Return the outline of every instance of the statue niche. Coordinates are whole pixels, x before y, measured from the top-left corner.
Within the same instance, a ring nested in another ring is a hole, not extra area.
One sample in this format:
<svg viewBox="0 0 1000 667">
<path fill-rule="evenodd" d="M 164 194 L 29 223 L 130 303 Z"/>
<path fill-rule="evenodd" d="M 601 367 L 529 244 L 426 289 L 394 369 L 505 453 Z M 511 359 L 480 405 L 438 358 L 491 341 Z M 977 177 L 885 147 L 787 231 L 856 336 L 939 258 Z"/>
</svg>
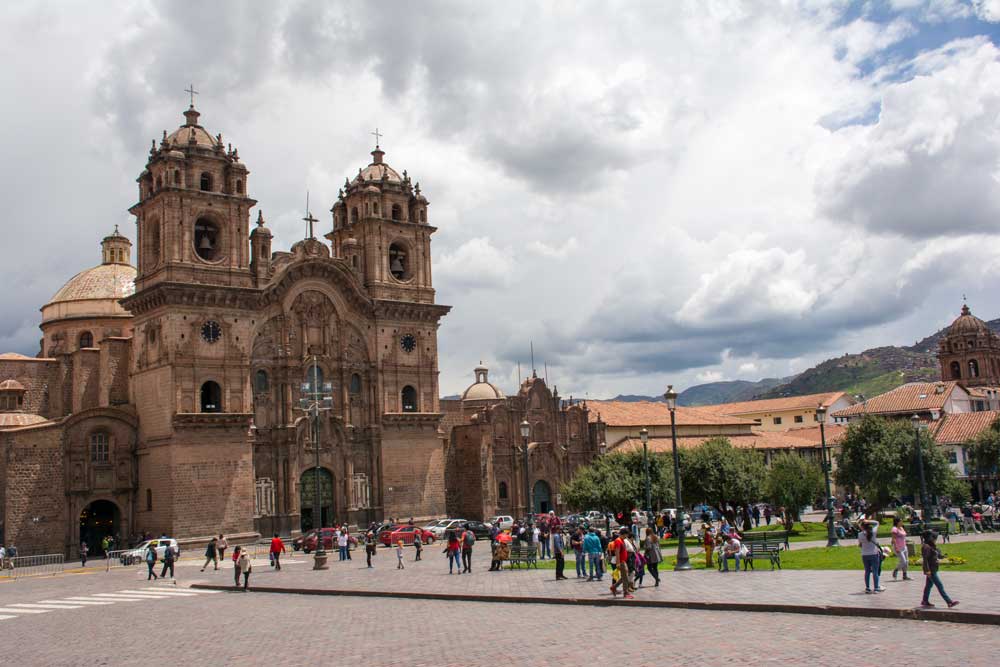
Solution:
<svg viewBox="0 0 1000 667">
<path fill-rule="evenodd" d="M 333 304 L 325 294 L 317 291 L 305 291 L 297 297 L 292 307 L 292 311 L 299 334 L 296 338 L 301 347 L 299 351 L 301 357 L 316 355 L 322 356 L 332 353 L 337 349 L 334 338 L 336 334 L 335 321 L 336 314 Z"/>
</svg>

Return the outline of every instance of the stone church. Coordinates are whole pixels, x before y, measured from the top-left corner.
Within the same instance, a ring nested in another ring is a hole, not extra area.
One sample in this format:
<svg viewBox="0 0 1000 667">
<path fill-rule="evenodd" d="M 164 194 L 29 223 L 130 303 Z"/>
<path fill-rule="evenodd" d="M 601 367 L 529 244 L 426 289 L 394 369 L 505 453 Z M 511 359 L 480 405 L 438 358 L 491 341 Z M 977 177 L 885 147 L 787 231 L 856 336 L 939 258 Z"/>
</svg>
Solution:
<svg viewBox="0 0 1000 667">
<path fill-rule="evenodd" d="M 436 516 L 445 513 L 444 465 L 446 448 L 439 403 L 437 328 L 450 307 L 436 304 L 432 282 L 428 204 L 417 183 L 389 166 L 377 145 L 368 164 L 344 184 L 333 205 L 331 231 L 316 239 L 308 211 L 309 235 L 285 252 L 272 252 L 272 236 L 260 212 L 251 224 L 250 172 L 237 151 L 204 128 L 192 104 L 179 128 L 151 145 L 147 163 L 137 178 L 135 269 L 131 265 L 132 243 L 117 231 L 103 240 L 101 264 L 76 275 L 42 308 L 40 355 L 0 354 L 0 541 L 36 553 L 74 553 L 83 538 L 93 547 L 105 533 L 125 537 L 145 531 L 195 542 L 221 532 L 237 537 L 275 531 L 286 533 L 337 520 L 361 524 L 387 516 Z M 303 398 L 316 401 L 318 418 L 305 416 Z M 312 512 L 318 486 L 321 518 Z"/>
</svg>

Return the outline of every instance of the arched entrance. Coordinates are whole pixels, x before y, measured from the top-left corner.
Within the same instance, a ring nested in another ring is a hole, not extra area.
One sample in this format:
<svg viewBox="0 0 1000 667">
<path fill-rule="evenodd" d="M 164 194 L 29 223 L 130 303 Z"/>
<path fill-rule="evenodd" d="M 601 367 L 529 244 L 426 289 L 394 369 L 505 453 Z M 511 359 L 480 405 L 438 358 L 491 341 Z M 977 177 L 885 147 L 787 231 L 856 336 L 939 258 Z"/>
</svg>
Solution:
<svg viewBox="0 0 1000 667">
<path fill-rule="evenodd" d="M 551 493 L 549 485 L 544 480 L 539 480 L 534 484 L 533 491 L 533 495 L 534 513 L 539 514 L 543 514 L 548 512 L 553 509 L 551 498 Z"/>
<path fill-rule="evenodd" d="M 300 480 L 300 500 L 301 530 L 305 532 L 316 527 L 329 527 L 334 519 L 334 511 L 333 495 L 334 489 L 332 472 L 324 468 L 320 468 L 318 476 L 315 468 L 311 468 L 302 473 Z M 314 522 L 313 511 L 315 501 L 316 485 L 317 478 L 319 484 L 321 515 L 321 526 L 316 526 Z"/>
<path fill-rule="evenodd" d="M 103 541 L 105 537 L 111 537 L 115 539 L 115 543 L 110 549 L 122 548 L 119 543 L 120 529 L 120 512 L 116 504 L 107 500 L 96 500 L 88 505 L 82 510 L 79 518 L 80 534 L 80 542 L 86 542 L 92 556 L 104 556 Z"/>
</svg>

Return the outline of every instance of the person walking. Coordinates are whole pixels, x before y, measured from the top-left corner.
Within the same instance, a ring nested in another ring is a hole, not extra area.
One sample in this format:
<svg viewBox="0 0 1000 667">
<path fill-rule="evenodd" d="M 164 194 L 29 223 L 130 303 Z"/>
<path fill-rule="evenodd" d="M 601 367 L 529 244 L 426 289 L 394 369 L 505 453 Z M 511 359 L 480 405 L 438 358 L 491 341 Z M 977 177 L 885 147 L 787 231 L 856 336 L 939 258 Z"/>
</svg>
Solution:
<svg viewBox="0 0 1000 667">
<path fill-rule="evenodd" d="M 601 565 L 602 553 L 601 541 L 598 536 L 596 528 L 591 528 L 583 540 L 583 550 L 586 555 L 588 564 L 588 577 L 587 581 L 603 581 Z"/>
<path fill-rule="evenodd" d="M 218 562 L 224 562 L 225 554 L 228 544 L 223 534 L 219 534 L 216 545 L 218 556 Z"/>
<path fill-rule="evenodd" d="M 404 545 L 403 540 L 399 539 L 396 546 L 397 564 L 397 569 L 405 569 L 403 561 L 403 549 Z"/>
<path fill-rule="evenodd" d="M 754 527 L 759 527 L 761 516 L 761 511 L 759 505 L 755 504 L 752 510 L 752 516 L 754 523 Z"/>
<path fill-rule="evenodd" d="M 234 569 L 234 587 L 239 588 L 241 573 L 239 560 L 242 552 L 242 547 L 238 545 L 234 547 L 232 558 Z"/>
<path fill-rule="evenodd" d="M 161 571 L 160 578 L 165 578 L 168 570 L 169 570 L 171 579 L 175 579 L 174 566 L 176 555 L 174 548 L 170 542 L 168 541 L 165 546 L 163 560 L 163 566 Z"/>
<path fill-rule="evenodd" d="M 449 574 L 453 574 L 456 567 L 458 570 L 457 574 L 461 574 L 460 554 L 461 548 L 459 540 L 454 530 L 448 530 L 446 536 L 446 545 L 444 551 L 448 559 L 449 567 Z"/>
<path fill-rule="evenodd" d="M 586 574 L 586 559 L 583 553 L 583 543 L 584 537 L 582 528 L 577 528 L 573 533 L 570 540 L 570 545 L 574 554 L 576 573 L 576 578 L 585 578 Z"/>
<path fill-rule="evenodd" d="M 878 527 L 878 522 L 873 520 L 865 520 L 862 525 L 862 529 L 859 533 L 858 537 L 864 568 L 866 594 L 876 593 L 885 591 L 879 584 L 880 575 L 880 567 L 881 551 L 876 539 Z M 874 588 L 871 587 L 871 579 L 874 579 Z"/>
<path fill-rule="evenodd" d="M 154 570 L 157 560 L 157 556 L 156 549 L 152 543 L 147 545 L 146 552 L 144 556 L 148 571 L 147 581 L 151 580 L 157 580 L 158 578 Z"/>
<path fill-rule="evenodd" d="M 81 563 L 81 567 L 86 567 L 87 558 L 89 550 L 87 543 L 83 541 L 80 546 L 79 552 Z M 0 565 L 2 565 L 2 558 L 0 558 Z"/>
<path fill-rule="evenodd" d="M 423 529 L 417 529 L 414 533 L 414 537 L 415 557 L 414 562 L 422 560 L 423 536 L 422 537 Z"/>
<path fill-rule="evenodd" d="M 206 567 L 210 562 L 214 562 L 214 569 L 218 571 L 218 555 L 216 546 L 217 540 L 214 536 L 206 546 L 205 557 L 206 555 L 206 560 L 200 572 L 204 572 Z"/>
<path fill-rule="evenodd" d="M 655 579 L 655 586 L 660 586 L 660 579 L 658 571 L 659 564 L 663 559 L 658 536 L 652 528 L 647 528 L 645 539 L 643 545 L 643 552 L 646 562 L 646 567 L 650 574 Z"/>
<path fill-rule="evenodd" d="M 280 558 L 281 554 L 286 552 L 286 548 L 283 542 L 277 533 L 274 533 L 271 541 L 269 553 L 271 562 L 276 571 L 280 571 L 281 569 Z M 244 572 L 245 576 L 248 576 L 250 570 L 242 570 L 242 566 L 240 570 Z M 322 535 L 318 532 L 318 539 L 322 539 Z"/>
<path fill-rule="evenodd" d="M 372 569 L 372 557 L 376 554 L 377 548 L 377 544 L 374 533 L 372 531 L 368 531 L 365 536 L 364 543 L 366 553 L 367 567 Z"/>
<path fill-rule="evenodd" d="M 900 518 L 895 516 L 891 531 L 891 535 L 893 550 L 896 556 L 897 562 L 892 574 L 895 581 L 901 569 L 904 581 L 913 580 L 908 575 L 908 552 L 906 542 L 907 534 Z"/>
<path fill-rule="evenodd" d="M 937 532 L 932 530 L 925 530 L 922 537 L 923 542 L 921 551 L 922 555 L 923 569 L 925 576 L 925 584 L 920 606 L 925 608 L 934 607 L 929 598 L 932 587 L 936 587 L 949 608 L 959 605 L 959 600 L 952 600 L 945 591 L 939 576 L 939 563 L 942 556 L 936 545 Z"/>
<path fill-rule="evenodd" d="M 552 553 L 556 563 L 556 580 L 564 580 L 569 579 L 564 575 L 565 561 L 565 540 L 561 530 L 557 529 L 552 533 L 552 540 L 553 548 Z"/>
<path fill-rule="evenodd" d="M 336 539 L 339 553 L 339 560 L 342 561 L 349 560 L 349 538 L 347 529 L 343 528 L 338 531 Z"/>
<path fill-rule="evenodd" d="M 247 591 L 249 578 L 252 571 L 252 565 L 248 551 L 241 551 L 238 560 L 239 573 L 242 574 L 243 580 L 243 591 Z M 276 568 L 280 570 L 280 565 L 277 564 L 277 558 L 276 560 Z"/>
<path fill-rule="evenodd" d="M 467 524 L 461 536 L 461 548 L 462 572 L 467 573 L 471 573 L 471 565 L 472 551 L 476 541 L 476 537 L 474 533 Z"/>
<path fill-rule="evenodd" d="M 621 527 L 617 537 L 609 544 L 608 549 L 613 558 L 617 576 L 617 581 L 613 575 L 613 582 L 610 589 L 613 596 L 617 596 L 617 587 L 621 585 L 624 599 L 633 599 L 631 593 L 632 589 L 628 563 L 630 551 L 629 542 L 630 530 L 626 527 Z"/>
</svg>

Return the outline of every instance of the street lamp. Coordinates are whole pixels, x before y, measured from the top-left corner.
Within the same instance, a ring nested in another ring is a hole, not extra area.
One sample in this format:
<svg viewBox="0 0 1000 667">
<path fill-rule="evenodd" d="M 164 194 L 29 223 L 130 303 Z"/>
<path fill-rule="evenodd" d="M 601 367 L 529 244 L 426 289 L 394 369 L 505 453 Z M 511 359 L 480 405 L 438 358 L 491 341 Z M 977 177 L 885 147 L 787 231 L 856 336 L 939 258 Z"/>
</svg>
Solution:
<svg viewBox="0 0 1000 667">
<path fill-rule="evenodd" d="M 528 526 L 527 532 L 528 536 L 528 542 L 533 544 L 533 500 L 531 492 L 529 466 L 529 460 L 528 441 L 531 431 L 531 426 L 525 418 L 521 423 L 519 428 L 523 443 L 524 488 L 524 501 L 526 505 Z"/>
<path fill-rule="evenodd" d="M 676 571 L 692 570 L 687 551 L 685 541 L 684 513 L 679 470 L 679 459 L 677 443 L 675 411 L 677 402 L 677 393 L 673 391 L 672 385 L 669 385 L 664 395 L 671 416 L 671 430 L 675 484 L 676 497 L 678 534 L 679 538 L 676 563 L 674 569 Z"/>
<path fill-rule="evenodd" d="M 827 507 L 828 537 L 827 547 L 832 547 L 839 546 L 839 541 L 836 535 L 834 524 L 834 500 L 831 489 L 830 474 L 830 463 L 825 436 L 825 419 L 827 411 L 826 407 L 821 404 L 816 408 L 816 416 L 820 426 L 822 466 L 825 480 L 826 501 Z"/>
<path fill-rule="evenodd" d="M 925 476 L 922 454 L 922 448 L 920 434 L 922 426 L 921 420 L 917 414 L 913 414 L 911 418 L 911 422 L 914 426 L 917 461 L 919 472 L 919 477 L 921 498 L 922 520 L 926 523 L 930 517 L 928 510 Z"/>
<path fill-rule="evenodd" d="M 314 485 L 313 513 L 313 524 L 317 537 L 317 545 L 314 554 L 314 570 L 326 569 L 327 554 L 325 550 L 322 532 L 323 525 L 321 510 L 319 417 L 321 412 L 332 410 L 332 386 L 329 382 L 319 386 L 319 369 L 316 356 L 312 355 L 311 382 L 302 383 L 301 388 L 300 409 L 309 417 L 311 438 L 315 454 L 315 461 L 313 481 Z"/>
<path fill-rule="evenodd" d="M 639 432 L 643 448 L 644 490 L 645 488 L 645 510 L 650 514 L 652 510 L 649 465 L 648 452 L 648 440 L 649 436 L 648 431 L 644 426 Z"/>
<path fill-rule="evenodd" d="M 606 522 L 606 532 L 609 537 L 611 533 L 611 513 L 606 510 L 607 509 L 602 508 Z M 607 442 L 603 441 L 599 445 L 599 449 L 601 456 L 605 455 L 608 451 L 608 447 Z"/>
</svg>

